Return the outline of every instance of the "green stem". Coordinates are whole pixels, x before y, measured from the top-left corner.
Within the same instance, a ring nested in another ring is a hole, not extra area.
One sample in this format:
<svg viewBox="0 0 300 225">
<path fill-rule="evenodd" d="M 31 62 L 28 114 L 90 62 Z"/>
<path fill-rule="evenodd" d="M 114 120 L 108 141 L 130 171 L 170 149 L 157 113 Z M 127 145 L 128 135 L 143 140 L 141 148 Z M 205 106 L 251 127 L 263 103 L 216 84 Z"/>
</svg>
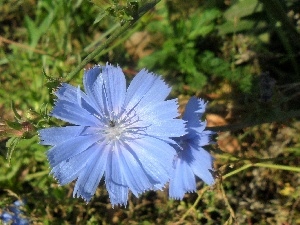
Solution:
<svg viewBox="0 0 300 225">
<path fill-rule="evenodd" d="M 290 171 L 295 172 L 300 172 L 300 167 L 290 166 L 274 164 L 266 163 L 253 163 L 249 162 L 249 164 L 247 164 L 239 168 L 228 173 L 221 177 L 224 181 L 225 179 L 251 167 L 261 167 L 274 169 L 278 169 Z"/>
<path fill-rule="evenodd" d="M 26 181 L 30 181 L 30 180 L 44 176 L 49 174 L 49 171 L 40 171 L 42 172 L 37 172 L 32 174 L 28 174 L 25 178 L 24 180 Z"/>
<path fill-rule="evenodd" d="M 92 60 L 98 55 L 114 41 L 122 34 L 127 31 L 130 26 L 131 26 L 146 13 L 156 5 L 161 0 L 154 0 L 149 3 L 147 3 L 141 6 L 139 12 L 134 20 L 128 21 L 123 25 L 121 26 L 119 30 L 108 38 L 103 44 L 98 47 L 91 53 L 79 63 L 79 65 L 71 72 L 67 75 L 66 82 L 67 82 L 74 78 L 84 66 Z"/>
<path fill-rule="evenodd" d="M 126 23 L 118 30 L 118 31 L 107 39 L 103 44 L 98 47 L 91 53 L 79 63 L 74 70 L 67 75 L 66 83 L 67 82 L 69 82 L 75 76 L 76 76 L 79 71 L 88 63 L 99 54 L 106 48 L 123 33 L 131 26 L 134 24 L 132 23 L 134 22 L 130 21 Z"/>
<path fill-rule="evenodd" d="M 126 35 L 121 35 L 123 36 L 116 41 L 108 48 L 102 51 L 98 56 L 103 55 L 107 53 L 118 46 L 119 45 L 125 41 L 123 40 L 129 39 L 127 38 L 133 34 L 133 33 L 139 29 L 140 29 L 140 26 L 139 25 L 135 26 L 132 30 L 131 28 L 131 31 L 126 33 Z"/>
<path fill-rule="evenodd" d="M 286 12 L 282 3 L 281 2 L 283 1 L 275 0 L 272 1 L 268 0 L 258 0 L 263 3 L 265 10 L 271 17 L 270 19 L 274 18 L 274 20 L 279 21 L 282 23 L 282 27 L 287 30 L 287 34 L 290 36 L 296 45 L 299 45 L 298 41 L 299 43 L 300 34 L 298 33 L 296 28 L 288 17 Z M 273 22 L 271 21 L 270 21 L 271 23 Z"/>
<path fill-rule="evenodd" d="M 223 177 L 222 175 L 222 180 L 224 180 L 229 177 L 240 172 L 249 168 L 250 167 L 252 167 L 252 164 L 247 164 L 243 166 L 224 175 Z"/>
<path fill-rule="evenodd" d="M 222 195 L 225 205 L 229 211 L 230 212 L 230 216 L 226 223 L 224 224 L 232 224 L 232 220 L 235 220 L 235 214 L 233 209 L 232 208 L 226 195 L 223 187 L 222 182 L 220 182 L 219 187 L 222 194 Z"/>
<path fill-rule="evenodd" d="M 281 165 L 276 164 L 264 163 L 256 163 L 252 165 L 254 166 L 268 168 L 275 169 L 286 170 L 294 172 L 300 172 L 300 167 L 291 166 Z"/>
<path fill-rule="evenodd" d="M 198 196 L 196 200 L 192 206 L 190 207 L 180 219 L 179 224 L 181 224 L 181 221 L 182 223 L 184 219 L 189 215 L 192 210 L 195 210 L 197 205 L 201 199 L 203 195 L 210 187 L 211 186 L 206 186 L 200 190 L 198 194 Z"/>
</svg>

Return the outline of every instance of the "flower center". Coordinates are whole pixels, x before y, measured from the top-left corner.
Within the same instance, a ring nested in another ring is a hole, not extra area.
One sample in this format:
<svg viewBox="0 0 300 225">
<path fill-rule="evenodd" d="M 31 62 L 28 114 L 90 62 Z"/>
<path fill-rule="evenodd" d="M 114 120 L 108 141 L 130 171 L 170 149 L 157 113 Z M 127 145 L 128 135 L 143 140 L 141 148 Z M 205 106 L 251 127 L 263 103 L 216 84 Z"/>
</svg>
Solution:
<svg viewBox="0 0 300 225">
<path fill-rule="evenodd" d="M 115 121 L 110 120 L 109 123 L 108 128 L 106 130 L 106 135 L 109 140 L 117 140 L 115 139 L 119 140 L 123 133 L 125 129 L 120 126 L 120 124 L 119 124 Z"/>
<path fill-rule="evenodd" d="M 146 135 L 146 130 L 149 125 L 146 125 L 142 124 L 134 110 L 132 110 L 128 112 L 125 111 L 116 115 L 113 111 L 110 115 L 106 117 L 97 117 L 102 121 L 103 127 L 100 132 L 104 134 L 105 138 L 108 143 L 118 141 L 122 141 L 131 140 L 136 138 L 140 138 L 141 135 Z"/>
</svg>

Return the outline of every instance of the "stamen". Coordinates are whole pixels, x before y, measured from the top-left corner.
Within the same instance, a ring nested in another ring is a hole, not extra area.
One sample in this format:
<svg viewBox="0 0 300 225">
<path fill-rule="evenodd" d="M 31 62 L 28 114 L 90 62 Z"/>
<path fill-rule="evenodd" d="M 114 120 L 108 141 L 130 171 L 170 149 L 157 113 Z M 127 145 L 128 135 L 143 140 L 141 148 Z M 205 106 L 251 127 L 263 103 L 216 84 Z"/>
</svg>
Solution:
<svg viewBox="0 0 300 225">
<path fill-rule="evenodd" d="M 136 110 L 130 110 L 130 113 L 126 112 L 126 110 L 122 110 L 122 112 L 117 115 L 114 111 L 111 111 L 108 116 L 107 114 L 105 117 L 101 117 L 101 118 L 96 115 L 99 120 L 104 123 L 104 129 L 100 133 L 104 134 L 109 144 L 110 143 L 117 141 L 122 141 L 130 139 L 134 139 L 139 138 L 140 135 L 147 135 L 146 131 L 149 126 L 141 126 L 133 125 L 141 121 L 139 117 L 135 111 Z"/>
</svg>

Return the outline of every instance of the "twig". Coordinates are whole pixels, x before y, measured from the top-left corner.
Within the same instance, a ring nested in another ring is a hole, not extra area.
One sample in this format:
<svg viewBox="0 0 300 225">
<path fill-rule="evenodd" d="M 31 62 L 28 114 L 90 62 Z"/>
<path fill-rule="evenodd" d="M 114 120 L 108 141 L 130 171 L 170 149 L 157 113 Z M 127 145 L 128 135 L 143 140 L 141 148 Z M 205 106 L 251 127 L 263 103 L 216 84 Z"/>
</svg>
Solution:
<svg viewBox="0 0 300 225">
<path fill-rule="evenodd" d="M 192 211 L 196 209 L 196 207 L 201 199 L 203 195 L 210 187 L 211 186 L 206 186 L 200 190 L 198 194 L 198 196 L 195 202 L 194 203 L 185 213 L 180 219 L 178 223 L 179 223 L 179 224 L 183 222 L 183 221 L 190 213 Z"/>
<path fill-rule="evenodd" d="M 225 180 L 225 179 L 251 167 L 260 167 L 273 169 L 277 169 L 290 171 L 295 172 L 300 172 L 300 167 L 292 166 L 281 165 L 277 164 L 263 163 L 253 163 L 249 162 L 249 163 L 241 167 L 226 174 L 222 176 L 222 179 Z"/>
<path fill-rule="evenodd" d="M 11 45 L 13 45 L 19 48 L 25 50 L 23 49 L 30 51 L 43 55 L 47 55 L 53 58 L 54 58 L 54 57 L 50 55 L 46 52 L 45 51 L 33 48 L 25 44 L 19 43 L 5 38 L 1 36 L 0 37 L 0 44 L 1 42 Z"/>
<path fill-rule="evenodd" d="M 232 224 L 232 220 L 234 220 L 235 222 L 236 217 L 234 211 L 231 206 L 226 195 L 223 187 L 222 182 L 220 182 L 219 185 L 223 199 L 225 203 L 225 204 L 228 209 L 230 213 L 230 217 L 228 219 L 225 224 L 227 225 L 228 224 Z"/>
</svg>

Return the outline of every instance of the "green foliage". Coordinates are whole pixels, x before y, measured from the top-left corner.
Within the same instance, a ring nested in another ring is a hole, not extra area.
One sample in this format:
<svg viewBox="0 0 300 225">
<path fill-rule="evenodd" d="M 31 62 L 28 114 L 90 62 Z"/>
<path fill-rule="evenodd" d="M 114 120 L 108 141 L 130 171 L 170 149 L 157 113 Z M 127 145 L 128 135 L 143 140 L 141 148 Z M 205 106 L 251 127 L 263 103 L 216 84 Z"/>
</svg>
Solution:
<svg viewBox="0 0 300 225">
<path fill-rule="evenodd" d="M 238 87 L 242 92 L 247 93 L 250 91 L 252 84 L 252 76 L 251 67 L 247 66 L 240 67 L 235 65 L 233 61 L 226 60 L 219 56 L 222 46 L 218 46 L 218 41 L 222 40 L 221 38 L 216 40 L 216 32 L 220 30 L 224 32 L 222 25 L 218 25 L 219 21 L 222 16 L 221 11 L 215 7 L 204 10 L 198 9 L 186 18 L 176 19 L 172 24 L 172 21 L 168 22 L 155 21 L 147 25 L 149 31 L 153 33 L 162 33 L 166 41 L 154 53 L 140 60 L 139 66 L 162 71 L 170 81 L 176 88 L 175 90 L 180 93 L 187 86 L 189 91 L 194 92 L 201 89 L 216 77 L 220 77 Z M 230 17 L 231 10 L 228 10 L 224 17 Z M 250 15 L 249 10 L 247 15 L 245 11 L 240 13 L 240 16 Z M 217 43 L 207 43 L 210 39 L 215 39 Z M 166 16 L 166 11 L 161 14 Z M 215 46 L 210 47 L 211 44 L 215 44 Z"/>
<path fill-rule="evenodd" d="M 235 67 L 230 63 L 220 58 L 215 56 L 213 52 L 209 51 L 206 51 L 199 55 L 199 64 L 204 72 L 209 75 L 212 76 L 217 76 L 227 80 L 231 83 L 234 84 L 241 90 L 245 93 L 249 93 L 252 87 L 252 76 L 250 73 L 250 69 L 247 67 Z"/>
<path fill-rule="evenodd" d="M 109 15 L 115 18 L 122 24 L 123 24 L 127 21 L 134 20 L 141 14 L 149 10 L 155 5 L 156 1 L 138 0 L 92 0 L 93 3 L 100 8 L 102 13 L 96 18 L 95 22 L 99 22 L 104 16 Z"/>
<path fill-rule="evenodd" d="M 244 31 L 248 31 L 255 28 L 255 27 L 259 27 L 261 28 L 267 24 L 262 22 L 258 20 L 257 21 L 257 17 L 262 11 L 263 5 L 257 0 L 249 0 L 247 1 L 239 1 L 231 7 L 230 7 L 224 12 L 223 16 L 225 21 L 221 24 L 218 27 L 220 33 L 222 34 L 226 34 L 239 32 Z"/>
<path fill-rule="evenodd" d="M 156 50 L 153 54 L 140 60 L 139 65 L 141 67 L 146 67 L 152 70 L 154 69 L 160 71 L 167 68 L 168 72 L 166 76 L 176 87 L 176 91 L 180 91 L 184 85 L 187 85 L 194 91 L 203 87 L 207 82 L 207 76 L 203 72 L 202 68 L 199 65 L 198 57 L 199 51 L 197 48 L 199 48 L 198 43 L 200 39 L 204 40 L 208 36 L 213 33 L 216 26 L 217 19 L 221 16 L 221 12 L 215 8 L 204 10 L 198 10 L 194 12 L 187 18 L 181 18 L 174 21 L 167 21 L 163 22 L 159 21 L 154 21 L 147 25 L 149 31 L 154 33 L 159 33 L 164 35 L 165 41 L 162 46 L 159 46 L 160 50 Z M 166 16 L 168 12 L 162 12 L 162 16 Z M 181 85 L 175 85 L 179 83 Z"/>
</svg>

